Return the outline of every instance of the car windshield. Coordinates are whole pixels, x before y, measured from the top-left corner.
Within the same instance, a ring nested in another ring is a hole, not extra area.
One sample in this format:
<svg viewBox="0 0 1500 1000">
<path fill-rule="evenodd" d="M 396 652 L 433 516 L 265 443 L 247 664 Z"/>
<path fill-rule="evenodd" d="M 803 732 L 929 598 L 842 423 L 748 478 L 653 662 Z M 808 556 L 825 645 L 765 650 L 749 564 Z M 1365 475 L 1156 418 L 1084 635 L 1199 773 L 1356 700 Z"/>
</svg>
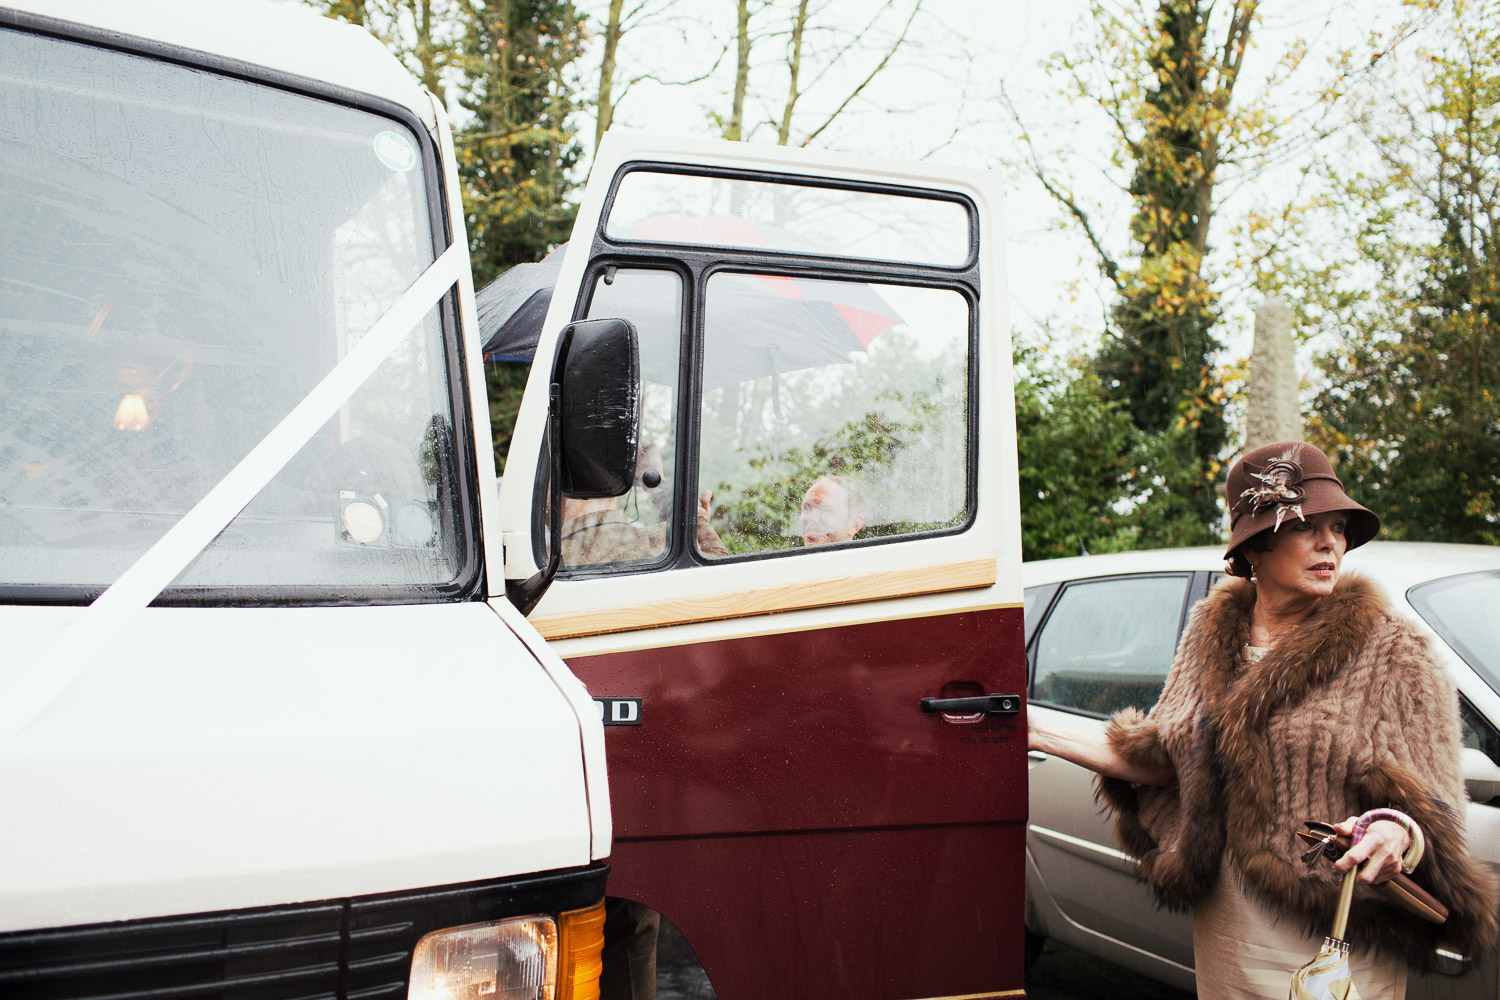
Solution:
<svg viewBox="0 0 1500 1000">
<path fill-rule="evenodd" d="M 1407 594 L 1410 603 L 1444 640 L 1496 691 L 1500 693 L 1500 620 L 1493 610 L 1500 605 L 1500 571 L 1487 571 L 1450 577 L 1414 587 Z"/>
<path fill-rule="evenodd" d="M 436 256 L 421 133 L 394 118 L 182 65 L 11 30 L 0 30 L 0 331 L 0 587 L 6 599 L 81 600 L 112 582 L 204 497 L 341 360 Z M 180 577 L 167 599 L 217 592 L 305 601 L 369 599 L 368 590 L 435 593 L 453 587 L 473 546 L 463 535 L 453 454 L 452 377 L 436 308 Z"/>
</svg>

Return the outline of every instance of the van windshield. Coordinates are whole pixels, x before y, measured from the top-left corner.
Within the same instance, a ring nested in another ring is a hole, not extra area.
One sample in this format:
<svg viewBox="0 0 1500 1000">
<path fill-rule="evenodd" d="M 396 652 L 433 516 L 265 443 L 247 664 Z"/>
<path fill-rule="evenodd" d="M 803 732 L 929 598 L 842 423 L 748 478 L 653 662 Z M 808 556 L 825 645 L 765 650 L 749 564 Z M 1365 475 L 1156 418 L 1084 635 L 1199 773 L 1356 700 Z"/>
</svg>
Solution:
<svg viewBox="0 0 1500 1000">
<path fill-rule="evenodd" d="M 393 118 L 190 67 L 12 30 L 0 30 L 0 596 L 7 600 L 83 601 L 115 580 L 237 464 L 342 358 L 436 256 L 422 134 Z M 431 598 L 463 584 L 475 545 L 463 535 L 450 369 L 441 313 L 436 307 L 162 596 L 169 602 L 214 599 L 316 603 Z"/>
</svg>

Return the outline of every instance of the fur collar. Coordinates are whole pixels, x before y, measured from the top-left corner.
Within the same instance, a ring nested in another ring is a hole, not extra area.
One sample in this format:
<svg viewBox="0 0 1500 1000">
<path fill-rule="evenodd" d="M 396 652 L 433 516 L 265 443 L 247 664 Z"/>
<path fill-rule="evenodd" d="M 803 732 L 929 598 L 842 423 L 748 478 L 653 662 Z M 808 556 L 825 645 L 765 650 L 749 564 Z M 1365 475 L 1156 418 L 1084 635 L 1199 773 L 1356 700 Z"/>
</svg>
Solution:
<svg viewBox="0 0 1500 1000">
<path fill-rule="evenodd" d="M 1256 597 L 1255 586 L 1248 580 L 1235 580 L 1218 586 L 1199 606 L 1188 652 L 1203 668 L 1202 682 L 1210 716 L 1218 723 L 1221 753 L 1234 751 L 1224 742 L 1248 731 L 1262 731 L 1273 711 L 1285 705 L 1300 703 L 1310 692 L 1327 681 L 1358 655 L 1366 638 L 1385 615 L 1384 601 L 1374 586 L 1362 577 L 1347 574 L 1303 622 L 1259 660 L 1243 665 L 1242 648 L 1248 644 Z"/>
</svg>

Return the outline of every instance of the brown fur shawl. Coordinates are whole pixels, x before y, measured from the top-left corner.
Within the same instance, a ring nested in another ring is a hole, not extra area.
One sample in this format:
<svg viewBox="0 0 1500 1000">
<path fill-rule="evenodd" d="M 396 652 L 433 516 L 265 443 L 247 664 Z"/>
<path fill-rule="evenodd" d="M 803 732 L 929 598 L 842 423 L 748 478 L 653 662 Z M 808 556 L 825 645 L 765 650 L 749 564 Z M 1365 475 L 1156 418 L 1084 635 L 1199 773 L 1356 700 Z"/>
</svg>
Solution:
<svg viewBox="0 0 1500 1000">
<path fill-rule="evenodd" d="M 1378 944 L 1425 966 L 1439 942 L 1471 956 L 1496 938 L 1496 879 L 1486 866 L 1468 858 L 1464 838 L 1465 793 L 1459 771 L 1460 730 L 1455 688 L 1414 625 L 1397 617 L 1369 582 L 1346 575 L 1309 618 L 1256 662 L 1247 662 L 1242 648 L 1248 643 L 1256 590 L 1250 581 L 1227 579 L 1196 607 L 1181 641 L 1160 700 L 1147 717 L 1133 708 L 1118 712 L 1107 733 L 1112 746 L 1128 760 L 1172 764 L 1178 785 L 1161 788 L 1100 779 L 1101 798 L 1117 815 L 1117 834 L 1165 905 L 1183 908 L 1210 889 L 1226 847 L 1248 892 L 1318 935 L 1326 934 L 1338 894 L 1331 865 L 1309 873 L 1294 834 L 1304 820 L 1338 821 L 1376 807 L 1394 807 L 1414 817 L 1427 837 L 1427 852 L 1413 877 L 1451 907 L 1449 922 L 1438 928 L 1389 905 L 1362 884 L 1352 908 L 1348 936 L 1355 946 Z"/>
</svg>

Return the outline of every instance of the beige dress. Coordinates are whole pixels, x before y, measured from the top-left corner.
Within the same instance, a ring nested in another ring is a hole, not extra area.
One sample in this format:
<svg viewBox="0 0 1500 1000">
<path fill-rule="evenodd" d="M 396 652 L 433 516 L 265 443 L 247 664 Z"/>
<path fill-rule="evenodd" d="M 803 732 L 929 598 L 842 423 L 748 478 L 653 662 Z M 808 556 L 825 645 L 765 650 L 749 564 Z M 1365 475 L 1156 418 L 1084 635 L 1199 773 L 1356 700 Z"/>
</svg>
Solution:
<svg viewBox="0 0 1500 1000">
<path fill-rule="evenodd" d="M 1211 896 L 1196 903 L 1193 910 L 1194 949 L 1198 998 L 1205 1000 L 1287 1000 L 1292 973 L 1315 956 L 1323 941 L 1307 935 L 1292 921 L 1283 921 L 1243 893 L 1226 856 Z M 1355 947 L 1350 954 L 1351 975 L 1361 1000 L 1403 1000 L 1408 969 L 1403 956 Z"/>
<path fill-rule="evenodd" d="M 1316 955 L 1323 941 L 1303 933 L 1298 921 L 1284 921 L 1244 893 L 1226 852 L 1211 895 L 1196 902 L 1193 908 L 1194 950 L 1198 996 L 1204 1000 L 1287 1000 L 1292 974 Z M 1408 968 L 1404 956 L 1358 948 L 1356 941 L 1350 957 L 1352 979 L 1360 1000 L 1404 1000 Z M 1254 657 L 1261 651 L 1247 646 L 1247 652 Z"/>
</svg>

